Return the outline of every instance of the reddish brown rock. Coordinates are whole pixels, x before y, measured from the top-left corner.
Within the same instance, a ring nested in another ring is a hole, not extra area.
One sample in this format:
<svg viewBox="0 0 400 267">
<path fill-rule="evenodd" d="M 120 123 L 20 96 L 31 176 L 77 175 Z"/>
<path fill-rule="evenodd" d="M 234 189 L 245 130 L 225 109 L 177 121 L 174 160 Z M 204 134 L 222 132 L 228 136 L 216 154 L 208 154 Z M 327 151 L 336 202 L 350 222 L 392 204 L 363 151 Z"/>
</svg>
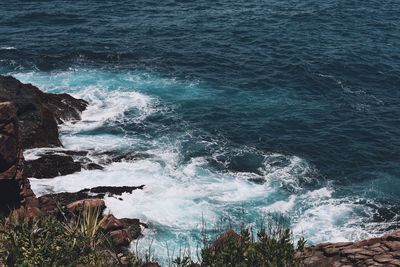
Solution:
<svg viewBox="0 0 400 267">
<path fill-rule="evenodd" d="M 116 245 L 121 247 L 125 246 L 129 246 L 130 242 L 134 239 L 128 230 L 129 229 L 121 229 L 119 230 L 115 230 L 110 232 L 109 234 L 112 238 Z"/>
<path fill-rule="evenodd" d="M 379 263 L 388 263 L 394 259 L 391 255 L 383 254 L 385 255 L 376 255 L 373 257 L 374 261 L 378 262 Z"/>
<path fill-rule="evenodd" d="M 17 115 L 17 110 L 15 104 L 11 102 L 0 102 L 0 213 L 7 215 L 14 210 L 19 209 L 19 213 L 25 212 L 29 216 L 34 216 L 38 214 L 38 201 L 30 187 L 29 181 L 23 177 L 24 169 L 24 161 L 20 139 Z"/>
<path fill-rule="evenodd" d="M 243 238 L 233 230 L 228 230 L 223 234 L 216 240 L 213 243 L 211 247 L 211 249 L 218 253 L 218 252 L 223 250 L 223 248 L 227 242 L 228 240 L 233 242 L 238 243 L 242 242 Z"/>
<path fill-rule="evenodd" d="M 400 251 L 400 242 L 398 241 L 387 241 L 383 242 L 383 243 L 386 247 L 390 249 L 390 251 Z"/>
<path fill-rule="evenodd" d="M 105 204 L 104 200 L 97 198 L 94 198 L 90 199 L 85 199 L 76 201 L 67 205 L 67 209 L 70 211 L 74 211 L 80 209 L 84 208 L 82 207 L 93 208 L 97 208 L 101 210 L 104 210 L 105 208 Z"/>
<path fill-rule="evenodd" d="M 114 217 L 112 214 L 111 214 L 104 216 L 100 225 L 100 226 L 104 231 L 108 232 L 116 230 L 120 230 L 120 229 L 124 228 L 124 226 L 122 222 Z"/>
<path fill-rule="evenodd" d="M 58 131 L 58 124 L 66 120 L 75 120 L 80 119 L 80 114 L 87 107 L 88 103 L 83 100 L 76 99 L 69 95 L 65 94 L 48 94 L 41 91 L 36 87 L 30 84 L 23 84 L 11 76 L 0 76 L 0 102 L 11 101 L 16 105 L 20 131 L 20 141 L 23 149 L 28 148 L 52 146 L 61 146 Z"/>
<path fill-rule="evenodd" d="M 352 243 L 326 243 L 306 248 L 301 254 L 297 253 L 295 257 L 303 259 L 304 267 L 331 267 L 335 266 L 339 267 L 350 266 L 362 267 L 375 266 L 400 266 L 400 231 L 396 231 L 380 237 L 368 239 Z"/>
</svg>

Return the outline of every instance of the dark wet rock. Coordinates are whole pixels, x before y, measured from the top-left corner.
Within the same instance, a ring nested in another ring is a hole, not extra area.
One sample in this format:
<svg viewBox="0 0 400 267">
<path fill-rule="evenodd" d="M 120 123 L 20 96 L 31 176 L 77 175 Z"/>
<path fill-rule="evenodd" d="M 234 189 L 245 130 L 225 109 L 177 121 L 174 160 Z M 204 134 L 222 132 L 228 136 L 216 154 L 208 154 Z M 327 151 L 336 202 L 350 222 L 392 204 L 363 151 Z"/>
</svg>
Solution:
<svg viewBox="0 0 400 267">
<path fill-rule="evenodd" d="M 99 163 L 104 164 L 110 164 L 114 162 L 129 162 L 150 158 L 154 156 L 152 155 L 147 153 L 135 152 L 129 152 L 121 154 L 120 152 L 116 151 L 105 151 L 107 152 L 102 152 L 94 155 L 101 158 L 102 156 L 103 160 Z"/>
<path fill-rule="evenodd" d="M 263 178 L 250 178 L 247 180 L 256 184 L 260 184 L 260 185 L 265 183 L 267 181 Z"/>
<path fill-rule="evenodd" d="M 228 168 L 233 171 L 238 172 L 249 172 L 253 173 L 260 174 L 260 167 L 263 166 L 264 158 L 264 156 L 248 152 L 243 152 L 242 154 L 238 155 L 232 157 L 228 165 Z"/>
<path fill-rule="evenodd" d="M 142 186 L 105 186 L 93 187 L 95 188 L 81 190 L 81 192 L 87 192 L 93 194 L 93 193 L 98 194 L 105 194 L 109 193 L 111 195 L 121 195 L 124 193 L 132 193 L 132 191 L 137 190 L 142 190 L 144 189 L 144 185 L 140 185 Z"/>
<path fill-rule="evenodd" d="M 96 187 L 89 189 L 84 189 L 77 192 L 67 192 L 51 194 L 46 195 L 39 198 L 39 199 L 44 198 L 51 198 L 62 206 L 65 206 L 70 203 L 76 201 L 84 199 L 95 198 L 102 198 L 107 195 L 113 196 L 118 195 L 125 193 L 131 193 L 135 190 L 141 190 L 144 188 L 144 184 L 140 186 L 120 186 L 122 187 L 114 186 L 102 186 Z"/>
<path fill-rule="evenodd" d="M 117 162 L 128 161 L 126 162 L 140 160 L 150 158 L 151 156 L 150 154 L 144 153 L 131 152 L 125 154 L 113 157 L 112 160 L 113 162 Z"/>
<path fill-rule="evenodd" d="M 0 125 L 1 129 L 0 136 L 0 174 L 6 171 L 16 164 L 17 160 L 18 140 L 17 136 L 16 107 L 11 102 L 0 103 Z"/>
<path fill-rule="evenodd" d="M 103 170 L 104 168 L 104 167 L 98 164 L 94 163 L 90 163 L 82 165 L 83 168 L 87 170 Z"/>
<path fill-rule="evenodd" d="M 72 157 L 70 156 L 59 155 L 55 154 L 49 155 L 44 155 L 38 159 L 29 161 L 26 161 L 25 166 L 25 173 L 26 177 L 43 178 L 52 178 L 63 175 L 66 175 L 81 171 L 81 163 L 74 161 Z"/>
<path fill-rule="evenodd" d="M 41 147 L 62 146 L 59 139 L 58 124 L 68 120 L 78 120 L 82 111 L 86 109 L 88 104 L 85 100 L 76 99 L 67 94 L 50 94 L 42 92 L 36 87 L 30 84 L 23 84 L 16 79 L 10 76 L 0 76 L 0 102 L 9 101 L 14 102 L 16 106 L 20 130 L 20 141 L 23 149 L 30 148 Z"/>
<path fill-rule="evenodd" d="M 87 156 L 89 152 L 87 151 L 78 151 L 70 150 L 66 150 L 62 149 L 64 150 L 55 150 L 51 152 L 47 152 L 46 154 L 53 154 L 57 153 L 60 154 L 67 155 L 75 157 L 83 157 Z"/>
<path fill-rule="evenodd" d="M 142 232 L 141 227 L 148 228 L 148 225 L 142 222 L 138 219 L 123 218 L 118 220 L 125 226 L 123 227 L 127 228 L 130 232 L 132 237 L 135 239 L 139 238 L 142 234 Z"/>
<path fill-rule="evenodd" d="M 61 150 L 52 149 L 49 151 L 45 151 L 37 155 L 39 158 L 34 160 L 26 161 L 26 177 L 43 178 L 52 178 L 57 176 L 70 174 L 81 171 L 82 169 L 91 170 L 101 170 L 105 168 L 98 164 L 93 162 L 88 156 L 89 151 L 77 151 L 67 150 L 59 149 Z"/>
</svg>

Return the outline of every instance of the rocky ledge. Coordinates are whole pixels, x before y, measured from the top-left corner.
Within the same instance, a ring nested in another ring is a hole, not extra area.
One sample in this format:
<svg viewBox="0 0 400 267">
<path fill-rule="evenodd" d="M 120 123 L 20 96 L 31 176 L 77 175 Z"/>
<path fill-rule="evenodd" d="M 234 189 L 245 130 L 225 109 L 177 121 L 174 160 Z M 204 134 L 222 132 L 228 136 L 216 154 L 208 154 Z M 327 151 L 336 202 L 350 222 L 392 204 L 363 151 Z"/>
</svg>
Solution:
<svg viewBox="0 0 400 267">
<path fill-rule="evenodd" d="M 20 141 L 22 149 L 41 147 L 63 146 L 59 140 L 58 125 L 68 120 L 79 120 L 81 117 L 81 112 L 85 110 L 88 104 L 86 101 L 75 98 L 67 94 L 50 94 L 42 92 L 36 87 L 30 84 L 24 84 L 10 76 L 0 76 L 0 102 L 4 102 L 8 101 L 14 103 L 17 109 L 17 113 L 20 131 Z"/>
<path fill-rule="evenodd" d="M 88 152 L 84 151 L 69 151 L 62 149 L 45 154 L 36 159 L 26 162 L 23 155 L 24 149 L 43 147 L 62 147 L 59 137 L 58 125 L 69 120 L 80 120 L 81 112 L 86 109 L 88 103 L 83 100 L 74 98 L 67 94 L 50 94 L 42 92 L 35 86 L 28 84 L 23 84 L 14 78 L 0 76 L 0 212 L 2 216 L 7 216 L 11 213 L 32 217 L 45 213 L 59 214 L 65 210 L 72 216 L 78 210 L 84 207 L 105 209 L 105 204 L 102 198 L 106 195 L 118 195 L 138 189 L 143 189 L 143 185 L 136 187 L 109 187 L 105 186 L 82 190 L 75 193 L 64 193 L 49 195 L 37 198 L 30 186 L 29 177 L 50 178 L 79 171 L 83 168 L 88 169 L 102 169 L 102 167 L 88 160 L 76 161 L 75 158 L 84 159 Z M 101 215 L 103 231 L 108 234 L 123 251 L 132 241 L 141 235 L 141 228 L 148 227 L 137 219 L 117 219 L 112 214 Z"/>
<path fill-rule="evenodd" d="M 15 104 L 11 102 L 0 102 L 0 211 L 2 215 L 8 215 L 13 210 L 26 210 L 28 214 L 33 216 L 37 211 L 39 203 L 30 187 L 29 180 L 24 177 L 24 164 L 23 151 L 20 142 L 20 138 L 17 115 L 17 108 Z"/>
<path fill-rule="evenodd" d="M 376 266 L 382 266 L 389 267 L 400 266 L 400 231 L 395 231 L 380 237 L 372 238 L 356 242 L 328 243 L 324 243 L 306 248 L 304 252 L 297 255 L 299 257 L 303 258 L 305 267 L 348 267 L 355 266 L 359 267 Z"/>
</svg>

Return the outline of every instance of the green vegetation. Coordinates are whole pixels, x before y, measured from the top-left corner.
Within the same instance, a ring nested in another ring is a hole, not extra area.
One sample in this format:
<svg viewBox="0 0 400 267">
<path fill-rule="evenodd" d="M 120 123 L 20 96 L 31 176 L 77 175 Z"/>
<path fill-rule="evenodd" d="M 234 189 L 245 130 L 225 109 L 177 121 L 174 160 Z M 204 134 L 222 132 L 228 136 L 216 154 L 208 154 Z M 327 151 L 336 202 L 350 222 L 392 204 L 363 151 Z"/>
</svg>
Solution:
<svg viewBox="0 0 400 267">
<path fill-rule="evenodd" d="M 32 219 L 26 217 L 14 216 L 3 220 L 0 224 L 0 266 L 120 266 L 121 262 L 116 248 L 99 228 L 101 220 L 99 209 L 84 208 L 79 215 L 71 218 L 62 217 L 62 219 L 57 219 L 52 215 L 48 215 Z M 130 266 L 138 266 L 135 262 L 131 260 Z M 128 255 L 129 259 L 133 259 L 132 255 Z"/>
<path fill-rule="evenodd" d="M 67 218 L 64 214 L 58 218 L 52 214 L 32 219 L 15 215 L 1 221 L 0 226 L 0 266 L 131 266 L 136 267 L 143 266 L 151 259 L 143 260 L 135 258 L 133 254 L 125 249 L 121 255 L 121 249 L 114 245 L 110 238 L 101 229 L 100 225 L 102 221 L 99 209 L 84 208 L 78 214 Z M 232 230 L 223 231 L 219 230 L 218 234 L 213 237 L 205 233 L 204 227 L 202 237 L 202 243 L 199 249 L 198 259 L 193 259 L 187 249 L 178 257 L 169 260 L 168 266 L 185 267 L 200 267 L 204 266 L 217 267 L 251 267 L 255 266 L 264 267 L 295 267 L 302 266 L 300 260 L 295 257 L 295 252 L 304 248 L 305 243 L 304 239 L 300 239 L 295 247 L 291 231 L 279 223 L 269 223 L 267 227 L 261 226 L 255 235 L 251 228 L 242 226 L 239 234 Z"/>
<path fill-rule="evenodd" d="M 203 235 L 203 247 L 201 250 L 201 260 L 197 263 L 192 260 L 190 256 L 186 255 L 179 256 L 173 261 L 174 266 L 183 267 L 207 266 L 214 267 L 285 267 L 298 267 L 302 266 L 301 260 L 295 257 L 295 252 L 303 250 L 306 242 L 304 238 L 300 238 L 297 243 L 297 248 L 294 244 L 291 230 L 285 227 L 281 220 L 277 222 L 268 224 L 268 227 L 261 226 L 254 236 L 251 227 L 241 227 L 240 235 L 232 230 L 225 231 L 225 233 L 216 238 L 209 240 L 206 235 Z"/>
</svg>

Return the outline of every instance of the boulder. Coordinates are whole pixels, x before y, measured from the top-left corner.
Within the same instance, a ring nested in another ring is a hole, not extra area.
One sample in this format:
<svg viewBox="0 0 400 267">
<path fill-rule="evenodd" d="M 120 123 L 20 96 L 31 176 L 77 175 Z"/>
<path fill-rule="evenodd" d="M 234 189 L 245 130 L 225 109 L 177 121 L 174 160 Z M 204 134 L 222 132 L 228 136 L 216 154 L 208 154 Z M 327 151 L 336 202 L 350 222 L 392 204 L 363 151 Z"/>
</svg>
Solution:
<svg viewBox="0 0 400 267">
<path fill-rule="evenodd" d="M 97 198 L 93 198 L 91 199 L 85 199 L 76 201 L 71 203 L 67 205 L 67 209 L 72 212 L 76 211 L 85 207 L 90 208 L 96 208 L 102 211 L 103 210 L 105 209 L 105 204 L 104 200 Z"/>
<path fill-rule="evenodd" d="M 23 84 L 16 79 L 10 76 L 0 76 L 0 102 L 11 101 L 15 103 L 17 110 L 17 116 L 19 121 L 21 144 L 23 149 L 39 147 L 61 146 L 58 131 L 58 123 L 68 120 L 76 120 L 80 119 L 80 113 L 87 107 L 88 103 L 84 100 L 76 99 L 69 95 L 65 94 L 50 94 L 42 92 L 36 87 L 30 84 Z"/>
<path fill-rule="evenodd" d="M 100 226 L 104 231 L 108 232 L 116 230 L 120 230 L 120 229 L 124 228 L 124 226 L 122 222 L 116 218 L 111 214 L 104 216 L 101 222 Z"/>
</svg>

